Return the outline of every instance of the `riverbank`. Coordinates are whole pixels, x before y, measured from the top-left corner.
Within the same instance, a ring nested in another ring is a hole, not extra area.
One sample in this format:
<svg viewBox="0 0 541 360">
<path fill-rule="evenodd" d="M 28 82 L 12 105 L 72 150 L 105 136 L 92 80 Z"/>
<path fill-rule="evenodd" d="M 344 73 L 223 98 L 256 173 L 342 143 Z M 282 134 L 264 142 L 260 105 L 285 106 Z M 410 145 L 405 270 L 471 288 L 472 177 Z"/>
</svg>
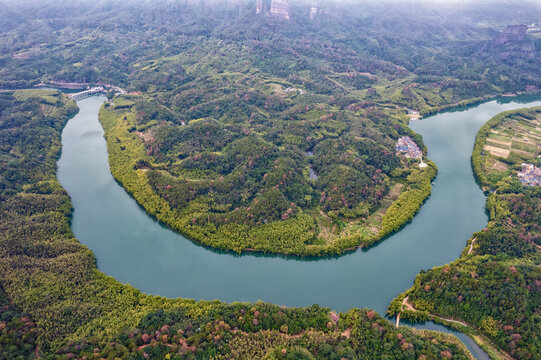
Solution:
<svg viewBox="0 0 541 360">
<path fill-rule="evenodd" d="M 447 265 L 434 268 L 418 275 L 412 288 L 393 300 L 389 308 L 389 314 L 401 313 L 401 317 L 413 321 L 422 321 L 429 318 L 468 327 L 467 333 L 496 359 L 541 357 L 537 346 L 541 341 L 541 327 L 533 320 L 541 307 L 541 302 L 536 294 L 540 291 L 541 263 L 538 240 L 541 233 L 538 228 L 539 208 L 541 193 L 539 186 L 525 186 L 518 180 L 517 170 L 522 162 L 535 162 L 539 153 L 528 139 L 536 136 L 536 125 L 541 117 L 541 107 L 504 111 L 493 117 L 482 126 L 476 135 L 471 161 L 477 183 L 489 194 L 485 204 L 490 217 L 487 227 L 480 232 L 474 233 L 459 259 Z M 507 130 L 514 140 L 508 143 L 512 154 L 517 147 L 516 154 L 501 158 L 485 148 L 490 138 L 503 139 Z M 416 304 L 406 310 L 401 303 L 408 298 Z M 504 163 L 494 172 L 494 161 L 499 161 Z M 529 152 L 525 152 L 523 143 L 529 146 Z"/>
<path fill-rule="evenodd" d="M 493 94 L 481 97 L 477 97 L 469 99 L 462 100 L 458 102 L 451 104 L 444 105 L 436 107 L 430 107 L 424 108 L 419 110 L 419 115 L 423 117 L 433 115 L 439 112 L 445 111 L 456 110 L 464 109 L 470 106 L 474 106 L 485 102 L 504 97 L 510 99 L 517 97 L 524 96 L 535 96 L 541 94 L 539 91 L 535 91 L 531 92 L 519 92 L 511 94 Z"/>
</svg>

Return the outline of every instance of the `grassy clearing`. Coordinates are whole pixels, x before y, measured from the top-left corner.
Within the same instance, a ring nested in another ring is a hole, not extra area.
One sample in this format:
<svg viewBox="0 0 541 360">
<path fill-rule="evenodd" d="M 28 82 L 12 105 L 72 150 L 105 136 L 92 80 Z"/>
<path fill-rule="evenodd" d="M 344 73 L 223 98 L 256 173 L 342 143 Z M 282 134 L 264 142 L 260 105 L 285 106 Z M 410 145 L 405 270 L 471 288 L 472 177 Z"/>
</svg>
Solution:
<svg viewBox="0 0 541 360">
<path fill-rule="evenodd" d="M 534 153 L 538 151 L 539 147 L 535 144 L 530 143 L 516 140 L 512 140 L 512 150 L 520 150 L 525 151 L 530 153 Z"/>
<path fill-rule="evenodd" d="M 33 90 L 18 90 L 14 92 L 13 96 L 19 101 L 25 101 L 30 98 L 35 97 L 39 97 L 41 101 L 43 101 L 50 105 L 54 106 L 58 104 L 61 96 L 57 91 L 53 90 L 37 90 L 39 89 Z"/>
</svg>

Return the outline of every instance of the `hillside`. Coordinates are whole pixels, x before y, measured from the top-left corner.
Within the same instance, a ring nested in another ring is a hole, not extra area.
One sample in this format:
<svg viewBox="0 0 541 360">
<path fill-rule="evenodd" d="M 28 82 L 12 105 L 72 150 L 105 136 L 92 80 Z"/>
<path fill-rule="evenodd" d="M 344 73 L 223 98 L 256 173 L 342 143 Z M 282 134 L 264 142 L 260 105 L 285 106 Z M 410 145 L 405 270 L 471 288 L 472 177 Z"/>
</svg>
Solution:
<svg viewBox="0 0 541 360">
<path fill-rule="evenodd" d="M 374 244 L 410 221 L 430 192 L 430 182 L 437 172 L 434 165 L 419 170 L 418 160 L 408 159 L 394 150 L 398 138 L 409 135 L 423 151 L 423 141 L 407 127 L 409 108 L 424 114 L 508 92 L 538 91 L 541 82 L 538 56 L 524 56 L 524 43 L 528 43 L 530 55 L 536 53 L 538 41 L 522 27 L 512 27 L 499 33 L 498 28 L 506 27 L 505 7 L 498 13 L 487 15 L 490 25 L 479 22 L 476 6 L 454 10 L 455 17 L 446 12 L 450 9 L 397 5 L 391 13 L 383 6 L 371 4 L 361 7 L 354 5 L 320 4 L 314 11 L 311 4 L 270 2 L 220 4 L 204 12 L 197 3 L 115 4 L 114 8 L 96 4 L 66 4 L 61 8 L 44 6 L 40 12 L 27 14 L 23 5 L 7 7 L 21 20 L 18 24 L 6 21 L 0 42 L 2 71 L 0 86 L 26 86 L 41 82 L 112 83 L 127 88 L 127 106 L 110 108 L 101 115 L 127 114 L 125 129 L 114 128 L 131 147 L 145 149 L 130 153 L 131 159 L 112 158 L 113 173 L 132 194 L 146 193 L 136 198 L 151 214 L 196 241 L 219 249 L 303 255 L 328 255 Z M 146 172 L 145 187 L 130 187 L 128 171 Z M 526 6 L 512 10 L 518 20 L 531 22 Z M 51 30 L 46 37 L 32 37 L 31 29 L 37 26 Z M 141 199 L 158 196 L 160 216 L 155 205 Z M 109 152 L 114 153 L 115 142 L 109 142 Z"/>
</svg>

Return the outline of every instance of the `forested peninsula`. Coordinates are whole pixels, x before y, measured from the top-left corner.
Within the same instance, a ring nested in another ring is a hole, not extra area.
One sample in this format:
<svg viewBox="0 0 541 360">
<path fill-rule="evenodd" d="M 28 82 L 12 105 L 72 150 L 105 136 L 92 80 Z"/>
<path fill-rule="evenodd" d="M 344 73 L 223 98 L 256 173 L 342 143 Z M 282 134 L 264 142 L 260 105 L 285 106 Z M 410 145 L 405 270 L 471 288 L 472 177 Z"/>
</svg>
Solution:
<svg viewBox="0 0 541 360">
<path fill-rule="evenodd" d="M 100 110 L 100 120 L 105 130 L 112 173 L 115 177 L 151 215 L 197 242 L 222 250 L 271 252 L 307 256 L 338 254 L 361 245 L 368 246 L 397 230 L 414 216 L 430 192 L 430 183 L 436 174 L 436 166 L 431 162 L 424 168 L 419 168 L 419 161 L 407 163 L 374 141 L 347 136 L 341 139 L 323 142 L 314 149 L 313 162 L 323 164 L 316 169 L 326 178 L 329 195 L 324 191 L 319 195 L 315 190 L 318 182 L 308 177 L 306 156 L 297 148 L 288 152 L 257 136 L 241 135 L 241 127 L 222 125 L 218 122 L 201 120 L 180 128 L 160 129 L 145 133 L 138 131 L 142 126 L 137 120 L 137 101 L 116 98 Z M 217 151 L 198 154 L 197 150 L 189 149 L 196 154 L 177 163 L 165 163 L 150 154 L 142 139 L 169 144 L 159 146 L 184 146 L 200 150 L 206 147 L 215 147 Z M 352 207 L 342 207 L 361 198 L 375 196 L 381 199 L 371 206 L 361 202 Z M 376 168 L 361 160 L 361 156 L 394 172 L 392 180 Z M 333 202 L 333 197 L 341 199 L 335 204 L 342 217 L 322 204 Z M 206 162 L 206 175 L 195 169 L 185 169 L 198 165 L 193 162 Z M 352 163 L 354 170 L 345 165 L 334 168 L 339 162 Z M 223 166 L 227 168 L 218 178 L 215 171 Z M 363 176 L 360 171 L 371 171 L 371 177 Z M 228 136 L 237 139 L 227 145 Z M 251 186 L 243 190 L 243 184 Z M 392 188 L 392 193 L 384 196 Z"/>
</svg>

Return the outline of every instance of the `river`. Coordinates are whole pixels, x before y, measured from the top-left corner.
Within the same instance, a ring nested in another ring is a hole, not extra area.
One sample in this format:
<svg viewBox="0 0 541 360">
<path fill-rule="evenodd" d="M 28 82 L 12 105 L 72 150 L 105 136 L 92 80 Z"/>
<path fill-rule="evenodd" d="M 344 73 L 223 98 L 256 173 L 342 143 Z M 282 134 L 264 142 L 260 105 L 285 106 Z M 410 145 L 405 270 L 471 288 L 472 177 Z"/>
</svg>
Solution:
<svg viewBox="0 0 541 360">
<path fill-rule="evenodd" d="M 471 234 L 486 226 L 485 196 L 474 180 L 470 160 L 475 134 L 486 121 L 501 111 L 523 107 L 541 105 L 541 97 L 503 98 L 457 111 L 444 112 L 410 123 L 411 127 L 423 136 L 429 150 L 428 156 L 440 168 L 431 195 L 412 222 L 377 246 L 335 258 L 305 259 L 253 254 L 241 255 L 214 251 L 196 244 L 160 224 L 148 215 L 115 181 L 110 173 L 106 145 L 97 113 L 106 97 L 97 96 L 76 102 L 81 111 L 67 123 L 62 135 L 63 151 L 58 163 L 58 180 L 71 196 L 74 209 L 72 227 L 75 236 L 95 253 L 100 270 L 122 282 L 130 284 L 146 293 L 164 296 L 200 299 L 217 299 L 228 302 L 261 300 L 288 306 L 304 306 L 316 303 L 340 311 L 355 307 L 368 307 L 384 315 L 387 306 L 394 297 L 411 286 L 416 275 L 421 270 L 451 262 L 459 256 Z M 477 358 L 488 358 L 468 337 L 458 334 Z M 445 329 L 435 324 L 427 324 L 429 328 Z"/>
</svg>

